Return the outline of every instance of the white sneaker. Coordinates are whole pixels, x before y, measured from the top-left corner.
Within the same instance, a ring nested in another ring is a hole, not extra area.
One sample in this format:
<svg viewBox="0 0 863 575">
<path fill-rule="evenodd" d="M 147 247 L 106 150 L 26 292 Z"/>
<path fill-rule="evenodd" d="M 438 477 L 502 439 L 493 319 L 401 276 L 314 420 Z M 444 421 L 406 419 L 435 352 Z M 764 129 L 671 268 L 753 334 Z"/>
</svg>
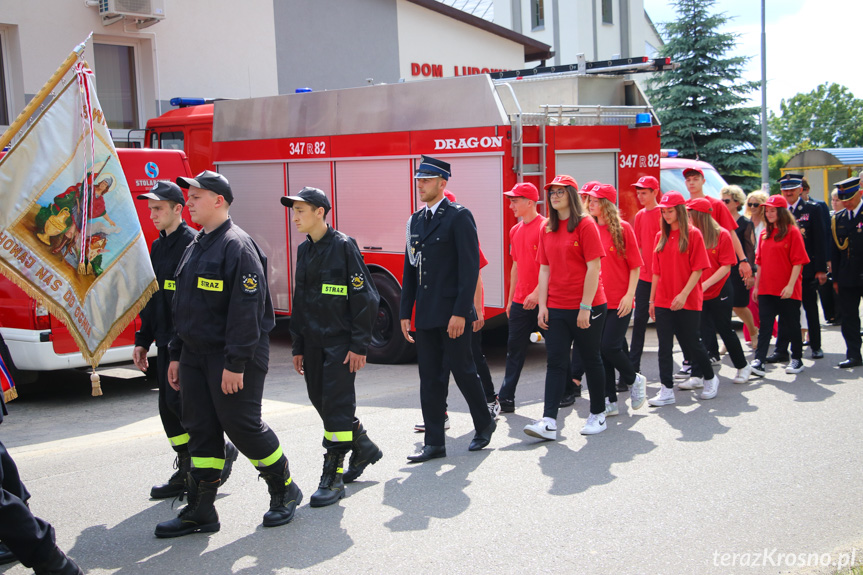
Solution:
<svg viewBox="0 0 863 575">
<path fill-rule="evenodd" d="M 607 429 L 604 413 L 598 414 L 593 414 L 591 413 L 588 418 L 587 422 L 580 432 L 583 435 L 590 435 L 597 434 Z"/>
<path fill-rule="evenodd" d="M 718 391 L 719 381 L 718 375 L 714 375 L 713 379 L 705 380 L 704 383 L 703 390 L 700 395 L 700 399 L 704 400 L 708 400 L 713 398 L 717 396 Z"/>
<path fill-rule="evenodd" d="M 804 369 L 804 365 L 800 359 L 792 359 L 785 369 L 786 374 L 796 374 L 801 373 Z"/>
<path fill-rule="evenodd" d="M 487 403 L 488 408 L 492 419 L 497 419 L 497 418 L 501 411 L 501 407 L 497 396 L 496 395 L 494 401 Z"/>
<path fill-rule="evenodd" d="M 738 369 L 736 374 L 732 381 L 735 384 L 742 384 L 747 383 L 752 373 L 752 366 L 748 364 L 744 368 Z"/>
<path fill-rule="evenodd" d="M 699 377 L 690 377 L 690 378 L 682 382 L 678 385 L 679 389 L 684 390 L 690 390 L 704 387 L 704 382 L 703 378 Z"/>
<path fill-rule="evenodd" d="M 618 407 L 617 402 L 609 402 L 608 398 L 606 398 L 605 409 L 604 414 L 606 417 L 615 416 L 619 415 L 619 411 Z"/>
<path fill-rule="evenodd" d="M 416 432 L 425 432 L 425 426 L 424 422 L 422 423 L 415 424 L 414 428 Z M 450 420 L 448 415 L 446 413 L 444 423 L 444 430 L 450 430 Z"/>
<path fill-rule="evenodd" d="M 643 405 L 646 398 L 646 379 L 641 373 L 636 373 L 636 378 L 630 391 L 631 406 L 633 410 L 639 410 Z"/>
<path fill-rule="evenodd" d="M 674 392 L 672 388 L 668 388 L 662 385 L 658 394 L 654 397 L 648 400 L 648 404 L 651 406 L 656 407 L 674 404 L 675 402 Z"/>
<path fill-rule="evenodd" d="M 538 438 L 548 440 L 556 440 L 557 433 L 556 422 L 553 418 L 543 418 L 525 426 L 524 431 L 527 435 Z"/>
</svg>

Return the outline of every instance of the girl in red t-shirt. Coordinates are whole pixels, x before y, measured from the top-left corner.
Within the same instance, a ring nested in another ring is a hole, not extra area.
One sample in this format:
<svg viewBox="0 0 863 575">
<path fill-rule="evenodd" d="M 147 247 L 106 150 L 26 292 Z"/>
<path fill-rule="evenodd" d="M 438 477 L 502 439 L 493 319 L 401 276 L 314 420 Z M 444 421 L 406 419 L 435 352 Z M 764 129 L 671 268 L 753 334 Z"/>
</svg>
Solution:
<svg viewBox="0 0 863 575">
<path fill-rule="evenodd" d="M 644 404 L 646 379 L 634 369 L 627 352 L 625 336 L 629 326 L 640 269 L 643 263 L 634 231 L 629 223 L 621 220 L 616 206 L 617 194 L 615 187 L 607 184 L 596 184 L 583 187 L 581 191 L 589 196 L 588 211 L 599 226 L 600 238 L 606 254 L 601 267 L 601 276 L 606 294 L 608 310 L 602 334 L 601 355 L 605 370 L 606 416 L 618 415 L 615 369 L 619 372 L 621 383 L 627 386 L 633 386 L 630 395 L 632 409 L 638 409 Z"/>
<path fill-rule="evenodd" d="M 756 254 L 757 274 L 751 297 L 758 300 L 760 326 L 771 326 L 778 315 L 779 321 L 779 337 L 791 342 L 791 361 L 786 368 L 786 373 L 795 374 L 803 371 L 800 314 L 802 295 L 802 282 L 800 274 L 803 266 L 809 262 L 802 235 L 784 197 L 780 194 L 771 197 L 763 204 L 766 227 L 761 234 Z M 771 334 L 770 329 L 760 329 L 758 337 L 758 343 L 755 360 L 751 363 L 752 373 L 760 377 L 766 374 L 765 365 Z"/>
<path fill-rule="evenodd" d="M 711 214 L 713 209 L 710 203 L 703 198 L 689 200 L 687 204 L 690 222 L 701 232 L 710 262 L 710 267 L 703 272 L 701 285 L 704 297 L 701 320 L 701 333 L 703 341 L 718 335 L 722 338 L 737 373 L 733 380 L 734 383 L 745 383 L 750 377 L 751 369 L 745 357 L 741 343 L 731 324 L 731 319 L 733 307 L 732 286 L 730 279 L 730 271 L 737 261 L 729 231 L 721 228 Z M 680 389 L 692 389 L 704 385 L 698 366 L 693 366 L 690 379 L 679 384 Z M 701 398 L 709 399 L 704 392 Z"/>
<path fill-rule="evenodd" d="M 661 406 L 675 403 L 673 388 L 673 341 L 676 336 L 686 356 L 700 369 L 704 379 L 704 399 L 713 397 L 719 384 L 700 336 L 700 320 L 703 297 L 700 281 L 703 271 L 709 268 L 710 264 L 701 232 L 689 224 L 684 197 L 679 192 L 671 191 L 664 195 L 659 204 L 662 220 L 653 255 L 653 274 L 649 307 L 650 315 L 655 321 L 659 347 L 658 353 L 661 388 L 659 394 L 647 401 L 652 406 Z"/>
<path fill-rule="evenodd" d="M 570 351 L 573 342 L 578 349 L 588 380 L 590 395 L 590 416 L 581 434 L 594 434 L 605 430 L 605 374 L 600 353 L 600 343 L 606 310 L 606 299 L 600 276 L 600 260 L 605 255 L 596 223 L 585 214 L 577 190 L 577 183 L 569 176 L 557 176 L 549 186 L 548 196 L 551 209 L 546 227 L 541 233 L 538 250 L 539 271 L 539 326 L 546 330 L 547 367 L 543 418 L 523 428 L 528 435 L 551 440 L 556 439 L 556 420 L 567 377 Z"/>
</svg>

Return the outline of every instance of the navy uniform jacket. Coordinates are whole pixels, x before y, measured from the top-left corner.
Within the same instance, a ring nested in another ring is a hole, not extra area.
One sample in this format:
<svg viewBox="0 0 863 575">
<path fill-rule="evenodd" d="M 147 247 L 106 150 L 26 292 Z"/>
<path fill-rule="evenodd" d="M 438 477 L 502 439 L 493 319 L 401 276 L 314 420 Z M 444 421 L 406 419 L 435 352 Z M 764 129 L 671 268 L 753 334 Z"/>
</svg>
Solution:
<svg viewBox="0 0 863 575">
<path fill-rule="evenodd" d="M 378 313 L 379 295 L 354 239 L 328 226 L 326 234 L 316 243 L 310 237 L 299 246 L 298 251 L 290 329 L 293 340 L 293 355 L 303 355 L 306 342 L 322 347 L 350 343 L 350 351 L 360 355 L 366 355 L 371 339 L 372 328 Z"/>
<path fill-rule="evenodd" d="M 400 319 L 410 319 L 413 306 L 416 302 L 416 329 L 429 329 L 447 326 L 452 316 L 464 317 L 468 322 L 474 319 L 473 301 L 479 274 L 479 251 L 477 231 L 473 217 L 469 210 L 444 198 L 436 210 L 432 220 L 426 225 L 424 208 L 412 214 L 409 226 L 409 249 L 419 257 L 415 268 L 410 262 L 409 254 L 406 250 L 400 307 Z"/>
<path fill-rule="evenodd" d="M 176 290 L 172 305 L 176 332 L 169 347 L 171 361 L 178 361 L 183 348 L 198 354 L 223 354 L 225 358 L 224 368 L 235 373 L 243 373 L 247 363 L 254 358 L 264 362 L 260 367 L 266 370 L 268 357 L 268 334 L 276 323 L 266 277 L 267 259 L 255 242 L 229 218 L 226 222 L 210 233 L 199 232 L 184 253 L 175 275 Z M 260 342 L 267 347 L 256 356 Z"/>
<path fill-rule="evenodd" d="M 186 248 L 194 239 L 196 232 L 183 221 L 173 233 L 166 235 L 164 231 L 160 231 L 159 237 L 153 242 L 150 253 L 151 263 L 157 279 L 159 290 L 149 301 L 141 313 L 141 329 L 135 334 L 135 345 L 147 348 L 155 341 L 157 347 L 168 346 L 173 335 L 172 302 L 175 291 L 174 278 L 177 267 Z"/>
<path fill-rule="evenodd" d="M 832 279 L 841 287 L 863 287 L 863 209 L 859 210 L 855 219 L 849 220 L 848 211 L 843 209 L 832 216 L 836 227 L 836 237 L 840 244 L 844 245 L 847 239 L 847 249 L 840 249 L 835 240 L 831 237 L 832 253 Z"/>
<path fill-rule="evenodd" d="M 826 264 L 830 248 L 823 242 L 827 232 L 823 229 L 823 215 L 814 201 L 805 202 L 801 196 L 796 207 L 791 212 L 795 218 L 803 236 L 806 250 L 811 263 L 805 264 L 801 272 L 801 277 L 805 280 L 814 278 L 816 273 L 827 271 Z"/>
</svg>

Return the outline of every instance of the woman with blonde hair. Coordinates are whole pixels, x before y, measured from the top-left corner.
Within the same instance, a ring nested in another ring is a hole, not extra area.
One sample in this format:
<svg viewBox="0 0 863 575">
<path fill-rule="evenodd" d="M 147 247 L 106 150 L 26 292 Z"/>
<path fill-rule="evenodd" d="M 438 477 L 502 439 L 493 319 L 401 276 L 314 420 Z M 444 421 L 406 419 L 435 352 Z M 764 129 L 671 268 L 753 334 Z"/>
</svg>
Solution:
<svg viewBox="0 0 863 575">
<path fill-rule="evenodd" d="M 764 217 L 764 209 L 763 205 L 767 202 L 769 195 L 763 191 L 757 190 L 752 192 L 747 196 L 744 214 L 752 222 L 756 254 L 762 233 L 765 230 L 766 224 Z M 752 332 L 744 323 L 744 337 L 749 331 L 750 346 L 753 350 L 757 347 L 760 325 L 759 311 L 757 298 L 752 295 L 751 290 L 755 282 L 750 288 L 750 299 L 748 307 L 752 315 L 755 328 Z M 773 335 L 776 335 L 774 328 L 769 328 L 769 332 Z M 754 275 L 756 268 L 753 268 L 753 280 L 755 276 Z M 752 261 L 754 266 L 754 258 Z"/>
</svg>

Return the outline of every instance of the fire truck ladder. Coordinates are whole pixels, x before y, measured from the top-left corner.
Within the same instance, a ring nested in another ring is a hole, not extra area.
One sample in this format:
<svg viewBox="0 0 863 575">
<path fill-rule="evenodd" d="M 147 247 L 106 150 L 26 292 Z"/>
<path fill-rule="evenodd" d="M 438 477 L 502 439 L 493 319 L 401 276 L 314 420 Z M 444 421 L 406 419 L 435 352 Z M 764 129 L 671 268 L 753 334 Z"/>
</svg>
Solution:
<svg viewBox="0 0 863 575">
<path fill-rule="evenodd" d="M 505 82 L 500 84 L 506 86 L 510 92 L 517 111 L 510 116 L 513 124 L 513 132 L 512 143 L 514 163 L 513 170 L 516 174 L 518 183 L 522 183 L 525 176 L 539 176 L 541 190 L 546 183 L 546 137 L 545 122 L 539 122 L 539 143 L 524 142 L 524 127 L 523 120 L 525 116 L 514 90 L 509 83 Z M 526 148 L 539 148 L 539 165 L 524 165 L 524 149 Z M 531 114 L 527 117 L 534 118 L 537 114 Z"/>
</svg>

